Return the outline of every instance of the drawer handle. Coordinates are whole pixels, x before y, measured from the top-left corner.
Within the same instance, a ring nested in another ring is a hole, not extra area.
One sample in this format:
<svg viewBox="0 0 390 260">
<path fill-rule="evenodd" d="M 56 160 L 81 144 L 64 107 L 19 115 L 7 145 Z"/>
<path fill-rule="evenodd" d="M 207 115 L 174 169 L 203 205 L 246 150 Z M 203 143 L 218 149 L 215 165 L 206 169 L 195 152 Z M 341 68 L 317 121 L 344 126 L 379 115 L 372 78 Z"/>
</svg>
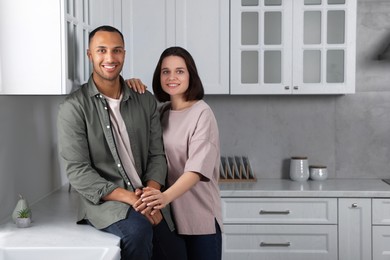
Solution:
<svg viewBox="0 0 390 260">
<path fill-rule="evenodd" d="M 260 245 L 260 247 L 288 247 L 292 244 L 290 242 L 282 243 L 273 243 L 261 242 Z"/>
<path fill-rule="evenodd" d="M 259 214 L 262 215 L 286 215 L 290 214 L 290 210 L 278 211 L 274 211 L 260 210 Z"/>
</svg>

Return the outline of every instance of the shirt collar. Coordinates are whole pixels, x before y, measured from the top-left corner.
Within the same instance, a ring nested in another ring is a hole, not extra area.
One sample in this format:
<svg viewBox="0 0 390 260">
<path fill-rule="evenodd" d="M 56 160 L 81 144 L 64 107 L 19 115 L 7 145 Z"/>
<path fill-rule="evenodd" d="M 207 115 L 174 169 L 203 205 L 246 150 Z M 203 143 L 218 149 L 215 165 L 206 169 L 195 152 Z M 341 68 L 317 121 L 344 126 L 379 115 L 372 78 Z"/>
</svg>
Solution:
<svg viewBox="0 0 390 260">
<path fill-rule="evenodd" d="M 123 96 L 122 101 L 126 101 L 129 99 L 131 99 L 131 90 L 130 89 L 125 82 L 122 76 L 118 76 L 120 77 L 120 82 L 123 94 Z M 93 97 L 101 94 L 98 90 L 93 80 L 92 73 L 88 81 L 88 92 L 90 97 Z"/>
</svg>

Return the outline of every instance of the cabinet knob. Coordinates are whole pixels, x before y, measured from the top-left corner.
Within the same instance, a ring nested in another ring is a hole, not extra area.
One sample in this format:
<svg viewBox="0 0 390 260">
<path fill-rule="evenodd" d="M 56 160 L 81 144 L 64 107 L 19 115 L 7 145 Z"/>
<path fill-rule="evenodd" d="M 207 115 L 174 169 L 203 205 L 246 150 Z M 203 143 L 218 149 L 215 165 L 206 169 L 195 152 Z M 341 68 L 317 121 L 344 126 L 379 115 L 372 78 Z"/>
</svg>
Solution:
<svg viewBox="0 0 390 260">
<path fill-rule="evenodd" d="M 350 206 L 353 208 L 357 208 L 358 207 L 357 203 L 354 203 Z"/>
<path fill-rule="evenodd" d="M 284 88 L 285 90 L 289 90 L 291 88 L 289 86 L 285 86 Z"/>
<path fill-rule="evenodd" d="M 298 90 L 300 88 L 298 86 L 294 86 L 293 88 L 294 90 Z"/>
</svg>

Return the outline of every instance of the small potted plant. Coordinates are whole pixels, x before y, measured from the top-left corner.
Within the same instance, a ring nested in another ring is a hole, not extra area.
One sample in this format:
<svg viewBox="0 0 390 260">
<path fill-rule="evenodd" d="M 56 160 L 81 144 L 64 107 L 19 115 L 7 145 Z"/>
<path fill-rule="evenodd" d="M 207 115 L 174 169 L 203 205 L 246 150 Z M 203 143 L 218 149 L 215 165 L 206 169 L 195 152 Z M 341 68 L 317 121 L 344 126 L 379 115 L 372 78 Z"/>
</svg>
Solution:
<svg viewBox="0 0 390 260">
<path fill-rule="evenodd" d="M 31 222 L 30 214 L 30 210 L 27 208 L 21 209 L 23 210 L 18 211 L 18 214 L 15 222 L 16 222 L 17 227 L 21 228 L 25 228 L 30 226 Z"/>
</svg>

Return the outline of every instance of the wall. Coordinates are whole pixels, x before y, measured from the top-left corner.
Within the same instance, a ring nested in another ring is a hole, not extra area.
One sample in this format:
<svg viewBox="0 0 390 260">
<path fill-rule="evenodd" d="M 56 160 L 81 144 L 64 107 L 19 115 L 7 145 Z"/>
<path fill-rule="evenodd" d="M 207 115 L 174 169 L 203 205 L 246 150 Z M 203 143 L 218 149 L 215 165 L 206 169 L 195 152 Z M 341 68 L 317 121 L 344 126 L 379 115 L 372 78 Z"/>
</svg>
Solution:
<svg viewBox="0 0 390 260">
<path fill-rule="evenodd" d="M 356 94 L 335 96 L 207 96 L 206 100 L 213 108 L 220 127 L 222 155 L 248 155 L 258 179 L 287 177 L 289 156 L 308 155 L 310 164 L 322 164 L 328 166 L 331 178 L 390 178 L 389 166 L 390 152 L 390 60 L 377 61 L 377 56 L 390 41 L 390 1 L 368 0 L 359 0 L 358 5 Z M 66 178 L 60 174 L 57 157 L 57 145 L 55 124 L 58 104 L 63 100 L 63 96 L 0 96 L 0 223 L 9 217 L 17 200 L 17 194 L 21 193 L 32 203 L 40 199 L 67 182 Z"/>
<path fill-rule="evenodd" d="M 57 188 L 63 185 L 66 181 L 60 174 L 57 157 L 56 122 L 57 106 L 64 97 L 46 96 L 0 96 L 0 206 L 0 223 L 9 218 L 16 204 L 20 192 L 31 204 L 41 199 Z"/>
</svg>

